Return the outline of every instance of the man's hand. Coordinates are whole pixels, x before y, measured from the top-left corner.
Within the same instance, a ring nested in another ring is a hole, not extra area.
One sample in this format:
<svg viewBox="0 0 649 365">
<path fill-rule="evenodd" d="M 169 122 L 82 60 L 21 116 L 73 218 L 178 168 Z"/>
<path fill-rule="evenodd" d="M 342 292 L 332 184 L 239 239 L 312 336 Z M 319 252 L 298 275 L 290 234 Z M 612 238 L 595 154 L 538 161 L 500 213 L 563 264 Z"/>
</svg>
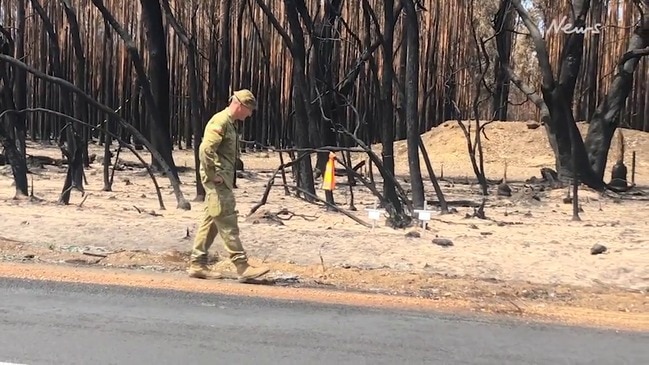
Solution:
<svg viewBox="0 0 649 365">
<path fill-rule="evenodd" d="M 218 185 L 223 183 L 224 182 L 223 178 L 219 175 L 216 175 L 213 180 L 214 183 Z"/>
</svg>

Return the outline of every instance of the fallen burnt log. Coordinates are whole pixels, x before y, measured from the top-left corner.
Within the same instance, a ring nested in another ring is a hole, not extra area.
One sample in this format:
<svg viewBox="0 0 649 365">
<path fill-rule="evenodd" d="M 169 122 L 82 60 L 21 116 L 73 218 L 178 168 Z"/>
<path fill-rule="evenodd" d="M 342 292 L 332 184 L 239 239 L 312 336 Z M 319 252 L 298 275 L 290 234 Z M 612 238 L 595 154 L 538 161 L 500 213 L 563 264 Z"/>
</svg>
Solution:
<svg viewBox="0 0 649 365">
<path fill-rule="evenodd" d="M 28 167 L 37 168 L 43 168 L 47 165 L 55 166 L 59 167 L 64 166 L 68 164 L 67 158 L 53 158 L 48 156 L 36 155 L 29 155 L 29 153 L 26 157 L 26 162 Z"/>
<path fill-rule="evenodd" d="M 475 208 L 480 207 L 483 203 L 470 200 L 451 200 L 449 201 L 445 201 L 446 204 L 451 207 L 468 207 Z M 441 205 L 439 201 L 435 200 L 427 200 L 427 204 L 430 206 L 438 207 Z"/>
</svg>

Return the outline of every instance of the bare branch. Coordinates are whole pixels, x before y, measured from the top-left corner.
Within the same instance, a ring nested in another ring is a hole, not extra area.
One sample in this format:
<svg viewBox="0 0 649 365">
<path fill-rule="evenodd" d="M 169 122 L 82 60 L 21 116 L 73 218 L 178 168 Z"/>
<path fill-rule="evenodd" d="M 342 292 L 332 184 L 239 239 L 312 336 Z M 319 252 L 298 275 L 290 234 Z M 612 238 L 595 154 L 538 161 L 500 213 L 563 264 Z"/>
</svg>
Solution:
<svg viewBox="0 0 649 365">
<path fill-rule="evenodd" d="M 539 107 L 545 104 L 545 102 L 542 97 L 521 79 L 514 71 L 511 67 L 505 67 L 511 81 L 525 94 L 527 98 Z"/>
<path fill-rule="evenodd" d="M 540 31 L 527 11 L 521 4 L 520 0 L 511 0 L 513 5 L 529 31 L 534 43 L 542 77 L 544 89 L 552 90 L 555 86 L 555 82 L 551 65 L 549 60 L 549 56 L 545 41 Z"/>
<path fill-rule="evenodd" d="M 531 101 L 539 108 L 541 121 L 546 124 L 551 122 L 549 109 L 543 98 L 530 87 L 530 86 L 523 82 L 521 78 L 510 68 L 506 66 L 506 71 L 508 72 L 510 79 L 527 97 Z"/>
<path fill-rule="evenodd" d="M 618 67 L 623 67 L 625 63 L 629 60 L 649 55 L 649 47 L 644 47 L 646 48 L 632 50 L 625 53 L 622 57 L 618 64 L 620 66 Z"/>
</svg>

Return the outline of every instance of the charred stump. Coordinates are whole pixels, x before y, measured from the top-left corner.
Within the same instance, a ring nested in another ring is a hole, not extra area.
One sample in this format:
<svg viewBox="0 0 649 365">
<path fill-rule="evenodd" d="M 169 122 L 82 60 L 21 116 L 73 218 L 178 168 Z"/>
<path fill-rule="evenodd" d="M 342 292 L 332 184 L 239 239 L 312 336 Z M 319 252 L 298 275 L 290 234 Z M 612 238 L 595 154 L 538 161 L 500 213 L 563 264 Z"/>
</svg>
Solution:
<svg viewBox="0 0 649 365">
<path fill-rule="evenodd" d="M 619 188 L 625 188 L 628 186 L 627 181 L 627 176 L 628 170 L 624 162 L 625 145 L 624 138 L 622 131 L 618 129 L 618 146 L 616 162 L 611 171 L 611 176 L 610 185 Z"/>
<path fill-rule="evenodd" d="M 85 190 L 83 186 L 84 171 L 83 158 L 83 139 L 72 127 L 70 123 L 66 131 L 66 148 L 61 145 L 61 149 L 68 162 L 68 166 L 63 189 L 58 202 L 67 205 L 70 201 L 71 190 L 75 189 L 85 195 Z"/>
</svg>

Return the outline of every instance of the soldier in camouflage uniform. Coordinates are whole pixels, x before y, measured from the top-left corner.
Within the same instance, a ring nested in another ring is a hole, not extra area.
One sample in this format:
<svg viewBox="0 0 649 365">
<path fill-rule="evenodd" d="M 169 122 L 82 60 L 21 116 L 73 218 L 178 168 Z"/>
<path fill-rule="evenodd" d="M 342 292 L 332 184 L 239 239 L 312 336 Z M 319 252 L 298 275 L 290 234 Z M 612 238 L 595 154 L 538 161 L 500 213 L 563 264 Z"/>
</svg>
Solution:
<svg viewBox="0 0 649 365">
<path fill-rule="evenodd" d="M 253 267 L 248 264 L 247 256 L 240 239 L 235 198 L 232 190 L 235 171 L 235 164 L 237 153 L 237 134 L 234 124 L 235 120 L 243 120 L 250 116 L 257 106 L 256 99 L 250 91 L 245 89 L 234 92 L 230 100 L 229 106 L 214 115 L 206 125 L 203 138 L 199 148 L 200 170 L 201 181 L 206 191 L 204 214 L 200 222 L 195 238 L 188 272 L 190 277 L 206 279 L 223 277 L 220 273 L 210 270 L 207 265 L 208 250 L 219 233 L 229 254 L 229 258 L 236 267 L 239 280 L 243 282 L 265 275 L 270 269 L 263 267 Z"/>
</svg>

